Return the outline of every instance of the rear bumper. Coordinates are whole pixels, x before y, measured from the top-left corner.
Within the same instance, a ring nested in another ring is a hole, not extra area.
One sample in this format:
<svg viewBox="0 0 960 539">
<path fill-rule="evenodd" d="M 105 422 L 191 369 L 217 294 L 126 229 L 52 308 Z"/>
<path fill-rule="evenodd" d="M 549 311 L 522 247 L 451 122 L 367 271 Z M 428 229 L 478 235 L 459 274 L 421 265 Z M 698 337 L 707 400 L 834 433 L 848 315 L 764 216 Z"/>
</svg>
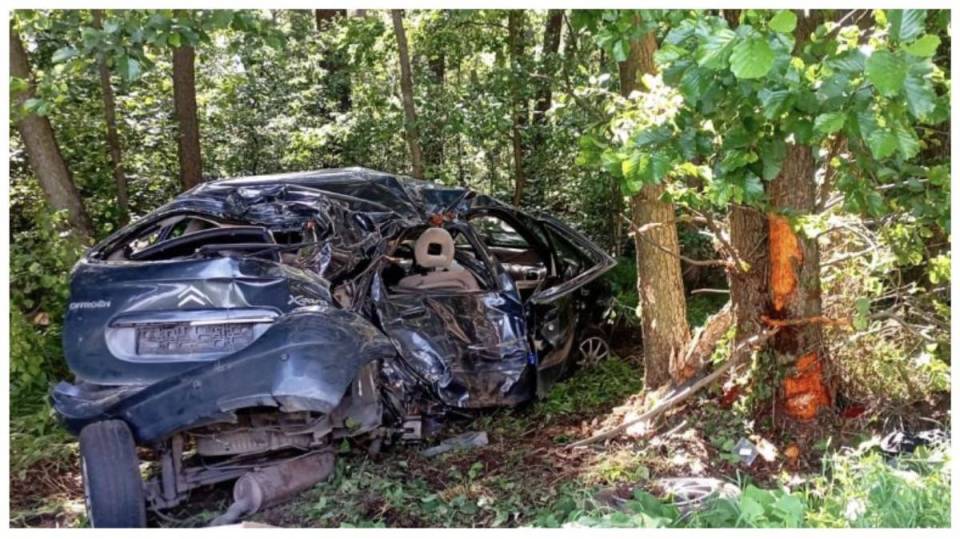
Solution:
<svg viewBox="0 0 960 539">
<path fill-rule="evenodd" d="M 180 430 L 232 419 L 234 411 L 244 408 L 264 406 L 277 408 L 284 412 L 307 411 L 328 413 L 336 407 L 363 366 L 372 361 L 394 356 L 396 352 L 389 340 L 368 322 L 355 314 L 334 308 L 311 307 L 294 311 L 279 320 L 253 344 L 240 352 L 146 386 L 98 386 L 61 382 L 51 391 L 54 408 L 70 431 L 76 434 L 88 423 L 106 419 L 121 419 L 127 422 L 138 442 L 147 443 L 163 439 Z"/>
</svg>

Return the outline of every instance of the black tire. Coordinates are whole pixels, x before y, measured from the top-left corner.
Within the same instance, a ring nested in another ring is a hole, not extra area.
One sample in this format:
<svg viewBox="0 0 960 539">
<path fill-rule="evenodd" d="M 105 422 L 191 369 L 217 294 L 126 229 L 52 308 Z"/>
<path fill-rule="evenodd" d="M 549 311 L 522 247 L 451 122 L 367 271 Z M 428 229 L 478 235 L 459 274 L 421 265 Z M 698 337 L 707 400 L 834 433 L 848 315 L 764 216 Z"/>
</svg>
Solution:
<svg viewBox="0 0 960 539">
<path fill-rule="evenodd" d="M 131 431 L 125 422 L 118 420 L 109 420 L 89 424 L 81 431 L 79 439 L 82 475 L 88 519 L 91 527 L 106 528 L 141 528 L 146 526 L 146 516 L 142 480 L 139 468 L 139 460 Z"/>
</svg>

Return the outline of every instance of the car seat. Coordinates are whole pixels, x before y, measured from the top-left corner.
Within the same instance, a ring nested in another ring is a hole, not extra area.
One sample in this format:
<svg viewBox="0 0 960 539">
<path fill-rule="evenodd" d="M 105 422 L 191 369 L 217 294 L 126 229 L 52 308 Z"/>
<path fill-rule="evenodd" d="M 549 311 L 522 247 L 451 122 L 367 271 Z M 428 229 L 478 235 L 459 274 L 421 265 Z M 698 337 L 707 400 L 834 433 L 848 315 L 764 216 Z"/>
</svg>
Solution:
<svg viewBox="0 0 960 539">
<path fill-rule="evenodd" d="M 474 275 L 454 260 L 455 244 L 453 239 L 449 232 L 444 229 L 432 227 L 424 231 L 417 239 L 414 250 L 414 257 L 417 265 L 426 270 L 426 273 L 406 276 L 399 281 L 398 287 L 406 289 L 425 290 L 449 290 L 472 291 L 479 290 L 479 286 Z"/>
</svg>

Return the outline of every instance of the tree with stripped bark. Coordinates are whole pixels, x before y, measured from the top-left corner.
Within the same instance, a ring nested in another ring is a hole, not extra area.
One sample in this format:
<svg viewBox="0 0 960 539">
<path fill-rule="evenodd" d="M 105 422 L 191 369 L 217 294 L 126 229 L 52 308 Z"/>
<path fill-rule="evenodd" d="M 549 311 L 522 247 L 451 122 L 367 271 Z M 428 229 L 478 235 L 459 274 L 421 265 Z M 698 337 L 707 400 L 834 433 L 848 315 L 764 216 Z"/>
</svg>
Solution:
<svg viewBox="0 0 960 539">
<path fill-rule="evenodd" d="M 880 175 L 896 171 L 939 178 L 940 168 L 913 164 L 921 148 L 917 131 L 944 121 L 946 90 L 942 84 L 942 71 L 931 59 L 937 54 L 942 26 L 928 22 L 923 11 L 797 13 L 747 10 L 727 17 L 700 12 L 659 14 L 668 25 L 655 59 L 663 74 L 660 83 L 680 97 L 667 122 L 634 123 L 620 146 L 595 144 L 594 153 L 612 168 L 620 164 L 623 172 L 639 169 L 650 175 L 646 181 L 672 178 L 667 195 L 695 215 L 732 206 L 728 232 L 718 230 L 717 237 L 727 248 L 732 297 L 738 320 L 738 341 L 769 326 L 781 329 L 769 344 L 769 374 L 777 388 L 776 399 L 791 420 L 810 421 L 831 412 L 834 398 L 823 334 L 824 325 L 848 323 L 823 316 L 818 231 L 824 228 L 822 213 L 837 190 L 846 209 L 875 217 L 891 210 L 899 202 L 876 191 Z M 643 107 L 649 108 L 658 95 L 648 88 Z M 935 190 L 940 181 L 931 181 L 930 196 L 942 200 Z M 857 24 L 863 17 L 875 17 L 872 25 Z M 696 178 L 694 183 L 678 180 Z"/>
</svg>

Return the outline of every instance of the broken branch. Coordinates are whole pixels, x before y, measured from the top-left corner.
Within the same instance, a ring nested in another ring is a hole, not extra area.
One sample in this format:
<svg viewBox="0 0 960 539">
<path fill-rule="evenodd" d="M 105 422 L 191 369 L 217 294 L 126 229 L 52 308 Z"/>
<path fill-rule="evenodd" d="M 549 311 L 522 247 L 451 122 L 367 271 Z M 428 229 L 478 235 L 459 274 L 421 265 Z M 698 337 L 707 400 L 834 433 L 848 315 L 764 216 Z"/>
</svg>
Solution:
<svg viewBox="0 0 960 539">
<path fill-rule="evenodd" d="M 701 378 L 687 387 L 677 391 L 661 403 L 639 417 L 611 429 L 585 439 L 566 445 L 568 449 L 586 446 L 618 436 L 633 425 L 653 419 L 681 403 L 694 394 L 719 378 L 739 363 L 747 350 L 758 348 L 778 332 L 780 328 L 770 328 L 740 342 L 731 353 L 731 356 L 726 363 L 713 372 Z"/>
</svg>

